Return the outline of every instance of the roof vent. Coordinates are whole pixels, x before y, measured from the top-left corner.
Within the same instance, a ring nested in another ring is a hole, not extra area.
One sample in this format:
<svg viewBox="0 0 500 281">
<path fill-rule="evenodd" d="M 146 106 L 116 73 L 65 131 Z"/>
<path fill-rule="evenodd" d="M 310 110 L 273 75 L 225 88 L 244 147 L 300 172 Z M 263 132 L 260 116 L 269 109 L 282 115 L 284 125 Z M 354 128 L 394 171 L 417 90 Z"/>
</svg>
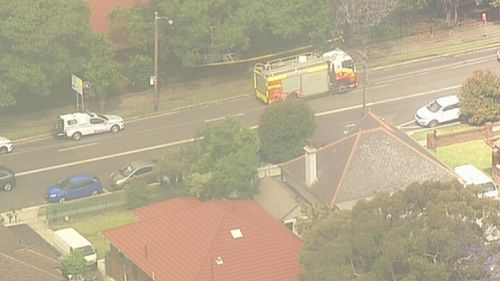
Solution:
<svg viewBox="0 0 500 281">
<path fill-rule="evenodd" d="M 223 265 L 224 262 L 221 256 L 218 256 L 215 260 L 216 265 Z"/>
<path fill-rule="evenodd" d="M 243 238 L 243 232 L 242 234 L 241 229 L 237 228 L 238 229 L 234 229 L 230 230 L 232 238 L 234 239 L 238 239 Z"/>
</svg>

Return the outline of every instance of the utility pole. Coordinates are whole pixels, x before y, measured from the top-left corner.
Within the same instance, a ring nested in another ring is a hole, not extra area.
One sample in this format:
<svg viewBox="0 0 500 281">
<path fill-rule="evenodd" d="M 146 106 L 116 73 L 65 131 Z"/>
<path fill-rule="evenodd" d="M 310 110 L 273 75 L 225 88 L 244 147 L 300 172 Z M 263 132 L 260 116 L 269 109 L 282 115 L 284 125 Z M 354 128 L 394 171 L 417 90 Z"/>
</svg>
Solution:
<svg viewBox="0 0 500 281">
<path fill-rule="evenodd" d="M 366 102 L 365 95 L 366 91 L 367 75 L 367 66 L 365 62 L 363 60 L 363 82 L 362 97 L 363 115 L 366 114 Z"/>
<path fill-rule="evenodd" d="M 160 98 L 159 87 L 160 80 L 158 75 L 159 69 L 159 61 L 158 57 L 159 49 L 159 39 L 158 24 L 158 20 L 163 19 L 167 20 L 169 25 L 173 25 L 173 20 L 172 20 L 167 17 L 162 17 L 158 16 L 158 12 L 156 11 L 155 10 L 154 32 L 154 71 L 154 92 L 155 96 L 154 105 L 154 112 L 158 111 L 159 107 L 159 102 Z"/>
</svg>

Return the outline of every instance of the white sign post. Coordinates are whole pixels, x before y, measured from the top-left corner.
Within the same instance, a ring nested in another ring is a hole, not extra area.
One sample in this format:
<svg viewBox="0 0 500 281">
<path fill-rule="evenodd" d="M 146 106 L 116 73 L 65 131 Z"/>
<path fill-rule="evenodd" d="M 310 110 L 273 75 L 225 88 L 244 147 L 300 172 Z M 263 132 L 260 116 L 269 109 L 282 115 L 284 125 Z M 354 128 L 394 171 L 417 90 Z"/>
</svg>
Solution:
<svg viewBox="0 0 500 281">
<path fill-rule="evenodd" d="M 77 95 L 76 96 L 76 106 L 78 110 L 79 108 L 78 103 L 79 97 L 78 99 L 78 95 L 80 95 L 82 99 L 82 103 L 81 101 L 82 106 L 81 111 L 84 111 L 84 104 L 83 85 L 83 80 L 76 76 L 77 75 L 72 74 L 71 79 L 71 86 L 74 91 L 76 91 Z"/>
</svg>

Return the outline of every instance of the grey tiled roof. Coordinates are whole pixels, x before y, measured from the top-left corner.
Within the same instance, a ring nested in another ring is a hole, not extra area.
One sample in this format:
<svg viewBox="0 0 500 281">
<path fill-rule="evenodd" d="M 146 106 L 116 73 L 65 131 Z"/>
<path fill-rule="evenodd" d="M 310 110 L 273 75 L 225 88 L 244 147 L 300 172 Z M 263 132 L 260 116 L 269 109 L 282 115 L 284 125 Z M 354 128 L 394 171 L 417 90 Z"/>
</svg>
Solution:
<svg viewBox="0 0 500 281">
<path fill-rule="evenodd" d="M 345 137 L 338 141 L 318 149 L 317 156 L 317 171 L 318 181 L 309 188 L 316 198 L 325 203 L 332 205 L 369 198 L 380 192 L 390 192 L 404 188 L 414 182 L 422 182 L 427 180 L 448 181 L 456 177 L 453 172 L 429 152 L 404 133 L 383 121 L 372 112 L 368 112 L 362 119 Z M 296 182 L 302 182 L 302 188 L 308 188 L 305 184 L 305 160 L 303 156 L 281 165 L 282 169 L 294 178 Z"/>
</svg>

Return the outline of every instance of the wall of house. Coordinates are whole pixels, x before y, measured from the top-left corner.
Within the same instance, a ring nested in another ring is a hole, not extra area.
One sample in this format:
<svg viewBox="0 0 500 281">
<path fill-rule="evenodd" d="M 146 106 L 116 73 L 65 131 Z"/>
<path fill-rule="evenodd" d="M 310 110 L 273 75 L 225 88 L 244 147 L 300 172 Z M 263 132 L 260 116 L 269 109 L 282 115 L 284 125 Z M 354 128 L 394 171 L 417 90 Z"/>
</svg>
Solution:
<svg viewBox="0 0 500 281">
<path fill-rule="evenodd" d="M 115 247 L 111 244 L 110 254 L 111 263 L 110 261 L 111 270 L 110 276 L 116 281 L 153 281 L 153 279 L 146 274 Z"/>
</svg>

